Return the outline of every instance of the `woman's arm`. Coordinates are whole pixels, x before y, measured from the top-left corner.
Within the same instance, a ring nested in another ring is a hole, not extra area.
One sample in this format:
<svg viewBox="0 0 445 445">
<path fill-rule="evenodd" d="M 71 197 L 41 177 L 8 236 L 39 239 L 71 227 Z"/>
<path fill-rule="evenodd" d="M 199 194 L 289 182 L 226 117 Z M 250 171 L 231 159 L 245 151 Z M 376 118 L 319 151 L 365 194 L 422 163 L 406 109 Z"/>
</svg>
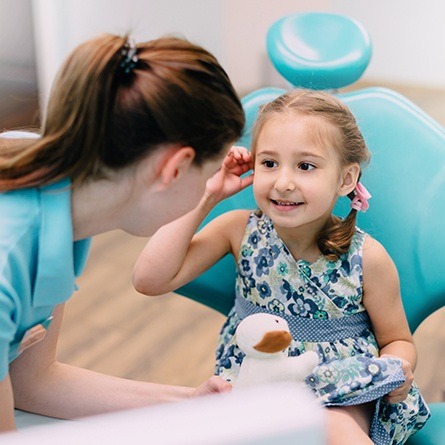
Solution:
<svg viewBox="0 0 445 445">
<path fill-rule="evenodd" d="M 225 392 L 230 390 L 230 384 L 214 376 L 197 388 L 182 387 L 135 381 L 109 376 L 57 362 L 55 358 L 55 351 L 63 314 L 63 306 L 59 306 L 54 313 L 54 317 L 46 336 L 41 342 L 29 348 L 10 365 L 10 373 L 14 394 L 16 408 L 53 417 L 67 419 L 86 416 L 130 408 L 141 407 L 163 402 L 168 402 L 215 392 Z"/>
<path fill-rule="evenodd" d="M 14 405 L 12 388 L 9 373 L 0 383 L 0 432 L 5 431 L 11 430 L 15 429 L 14 412 Z"/>
<path fill-rule="evenodd" d="M 236 148 L 231 150 L 223 163 L 221 170 L 208 180 L 205 193 L 197 207 L 182 217 L 160 228 L 149 240 L 137 261 L 133 273 L 133 283 L 137 291 L 147 295 L 160 295 L 176 289 L 195 278 L 210 267 L 226 254 L 232 252 L 234 244 L 241 241 L 247 216 L 245 211 L 230 212 L 215 219 L 195 235 L 196 230 L 213 207 L 223 199 L 240 191 L 252 183 L 252 175 L 241 179 L 241 175 L 251 169 L 251 158 L 249 153 L 243 149 Z"/>
<path fill-rule="evenodd" d="M 364 244 L 363 255 L 364 303 L 370 317 L 375 335 L 380 349 L 380 356 L 392 356 L 401 359 L 406 380 L 405 384 L 388 395 L 388 402 L 395 403 L 405 399 L 413 380 L 413 374 L 417 361 L 417 354 L 401 299 L 399 279 L 397 270 L 392 260 L 382 245 L 374 239 L 367 237 Z"/>
</svg>

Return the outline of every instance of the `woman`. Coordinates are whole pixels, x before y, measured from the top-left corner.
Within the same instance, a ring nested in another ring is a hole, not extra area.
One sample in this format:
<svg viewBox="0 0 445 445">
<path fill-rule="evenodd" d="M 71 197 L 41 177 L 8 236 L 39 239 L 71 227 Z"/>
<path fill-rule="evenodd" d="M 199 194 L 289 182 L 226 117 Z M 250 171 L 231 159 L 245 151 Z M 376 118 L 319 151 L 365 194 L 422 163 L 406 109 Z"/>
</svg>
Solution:
<svg viewBox="0 0 445 445">
<path fill-rule="evenodd" d="M 91 236 L 118 228 L 135 235 L 150 236 L 161 226 L 191 210 L 199 201 L 208 178 L 218 170 L 229 147 L 241 134 L 244 123 L 242 107 L 229 79 L 215 58 L 205 50 L 182 39 L 164 38 L 136 45 L 126 37 L 103 35 L 78 46 L 63 65 L 53 86 L 41 135 L 18 132 L 5 133 L 0 140 L 0 358 L 0 431 L 14 429 L 14 407 L 27 411 L 60 418 L 70 418 L 141 406 L 230 389 L 229 385 L 214 376 L 196 389 L 132 381 L 99 374 L 60 363 L 54 358 L 63 312 L 63 303 L 70 297 L 87 258 Z"/>
</svg>

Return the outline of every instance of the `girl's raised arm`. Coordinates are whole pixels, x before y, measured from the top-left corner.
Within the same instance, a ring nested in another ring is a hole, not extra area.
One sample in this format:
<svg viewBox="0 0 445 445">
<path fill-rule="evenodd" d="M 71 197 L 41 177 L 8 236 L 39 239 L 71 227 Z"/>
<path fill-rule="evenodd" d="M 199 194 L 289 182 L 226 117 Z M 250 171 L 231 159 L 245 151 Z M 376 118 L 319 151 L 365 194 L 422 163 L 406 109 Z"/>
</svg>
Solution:
<svg viewBox="0 0 445 445">
<path fill-rule="evenodd" d="M 197 207 L 182 217 L 162 227 L 151 237 L 138 259 L 133 272 L 133 284 L 138 292 L 148 295 L 160 295 L 174 290 L 195 278 L 210 267 L 226 254 L 232 252 L 236 243 L 240 243 L 247 216 L 247 211 L 235 211 L 222 215 L 211 222 L 196 235 L 196 230 L 213 207 L 222 200 L 240 191 L 251 184 L 254 176 L 240 177 L 252 168 L 251 156 L 248 151 L 239 147 L 233 147 L 225 159 L 220 170 L 208 180 L 205 193 Z"/>
</svg>

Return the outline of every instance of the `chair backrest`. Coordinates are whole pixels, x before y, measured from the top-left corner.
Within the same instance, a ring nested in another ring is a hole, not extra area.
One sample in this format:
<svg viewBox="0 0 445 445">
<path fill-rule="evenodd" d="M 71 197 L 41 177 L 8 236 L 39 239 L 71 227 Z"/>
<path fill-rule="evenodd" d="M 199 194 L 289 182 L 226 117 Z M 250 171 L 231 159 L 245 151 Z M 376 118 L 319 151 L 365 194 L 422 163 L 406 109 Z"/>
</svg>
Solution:
<svg viewBox="0 0 445 445">
<path fill-rule="evenodd" d="M 439 196 L 445 192 L 445 134 L 442 127 L 410 101 L 398 94 L 387 89 L 371 88 L 340 95 L 353 112 L 372 154 L 371 165 L 363 172 L 362 181 L 373 195 L 369 210 L 358 218 L 358 225 L 382 243 L 392 257 L 399 271 L 403 301 L 412 332 L 430 314 L 445 304 L 445 274 L 442 266 L 445 262 L 445 238 L 442 228 L 442 222 L 445 218 L 445 200 Z M 227 314 L 233 304 L 234 296 L 235 265 L 232 258 L 226 257 L 212 268 L 192 282 L 177 291 L 182 294 Z M 240 143 L 250 147 L 250 129 L 260 106 L 276 97 L 285 91 L 277 88 L 266 88 L 252 93 L 243 99 L 247 119 L 246 132 Z M 207 219 L 213 218 L 218 214 L 236 208 L 256 208 L 250 188 L 218 205 Z M 345 199 L 339 201 L 334 213 L 343 216 L 347 214 L 349 202 Z"/>
<path fill-rule="evenodd" d="M 445 238 L 442 225 L 445 215 L 445 201 L 439 194 L 445 192 L 445 135 L 442 127 L 407 99 L 389 90 L 374 88 L 347 94 L 342 97 L 355 115 L 372 155 L 371 163 L 363 174 L 362 181 L 373 195 L 368 211 L 358 217 L 358 225 L 382 243 L 393 259 L 399 271 L 403 301 L 412 332 L 429 315 L 437 309 L 445 305 L 445 275 L 441 266 L 445 260 Z M 347 213 L 345 200 L 337 206 L 338 212 L 343 215 Z"/>
</svg>

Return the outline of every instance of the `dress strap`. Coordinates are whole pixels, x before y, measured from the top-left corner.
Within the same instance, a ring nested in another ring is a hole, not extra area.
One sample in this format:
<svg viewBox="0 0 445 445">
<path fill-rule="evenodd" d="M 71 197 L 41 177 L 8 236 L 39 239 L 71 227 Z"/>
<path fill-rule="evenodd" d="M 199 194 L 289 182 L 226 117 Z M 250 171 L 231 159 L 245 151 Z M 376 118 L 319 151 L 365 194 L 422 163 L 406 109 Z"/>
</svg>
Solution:
<svg viewBox="0 0 445 445">
<path fill-rule="evenodd" d="M 304 318 L 288 314 L 277 313 L 255 304 L 242 297 L 237 296 L 235 302 L 235 309 L 239 318 L 243 319 L 248 316 L 257 313 L 268 313 L 282 317 L 287 321 L 293 339 L 297 341 L 316 342 L 332 342 L 346 338 L 362 336 L 363 332 L 371 327 L 371 323 L 367 312 L 361 312 L 351 315 L 346 315 L 340 318 L 324 319 L 314 319 Z"/>
</svg>

